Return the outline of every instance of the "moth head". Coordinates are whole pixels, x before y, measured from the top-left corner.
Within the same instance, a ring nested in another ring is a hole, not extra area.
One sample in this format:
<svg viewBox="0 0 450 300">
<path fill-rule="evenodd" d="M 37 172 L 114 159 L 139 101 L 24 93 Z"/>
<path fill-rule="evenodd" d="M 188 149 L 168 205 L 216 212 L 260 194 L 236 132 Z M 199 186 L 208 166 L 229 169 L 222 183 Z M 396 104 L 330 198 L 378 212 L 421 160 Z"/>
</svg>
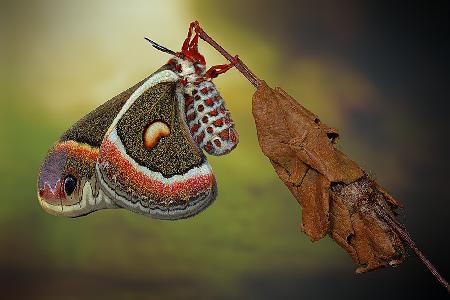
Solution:
<svg viewBox="0 0 450 300">
<path fill-rule="evenodd" d="M 49 151 L 40 169 L 38 180 L 38 196 L 39 202 L 43 209 L 49 213 L 55 215 L 76 217 L 90 212 L 87 202 L 84 186 L 89 179 L 93 176 L 95 168 L 95 162 L 98 154 L 87 146 L 79 144 L 75 142 L 70 141 L 68 142 L 59 142 Z"/>
</svg>

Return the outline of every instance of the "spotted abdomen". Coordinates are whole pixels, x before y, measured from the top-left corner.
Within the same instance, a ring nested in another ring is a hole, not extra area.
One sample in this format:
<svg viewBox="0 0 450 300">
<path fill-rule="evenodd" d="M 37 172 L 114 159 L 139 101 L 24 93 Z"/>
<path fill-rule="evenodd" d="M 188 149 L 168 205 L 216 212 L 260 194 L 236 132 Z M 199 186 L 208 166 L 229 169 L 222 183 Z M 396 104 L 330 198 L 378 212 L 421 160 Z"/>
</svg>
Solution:
<svg viewBox="0 0 450 300">
<path fill-rule="evenodd" d="M 217 156 L 228 153 L 235 148 L 238 142 L 238 135 L 234 127 L 234 123 L 231 118 L 230 112 L 225 108 L 225 104 L 223 99 L 217 90 L 214 84 L 210 81 L 202 81 L 196 85 L 192 91 L 192 95 L 185 95 L 185 105 L 186 119 L 192 136 L 199 146 L 204 149 L 207 153 Z"/>
</svg>

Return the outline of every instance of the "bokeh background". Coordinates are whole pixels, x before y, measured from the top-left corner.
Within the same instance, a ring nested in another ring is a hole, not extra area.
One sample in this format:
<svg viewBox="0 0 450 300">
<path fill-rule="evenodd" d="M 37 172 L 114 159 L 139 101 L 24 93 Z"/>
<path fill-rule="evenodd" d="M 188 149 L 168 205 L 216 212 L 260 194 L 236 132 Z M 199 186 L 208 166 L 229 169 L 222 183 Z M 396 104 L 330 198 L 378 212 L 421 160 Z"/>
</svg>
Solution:
<svg viewBox="0 0 450 300">
<path fill-rule="evenodd" d="M 342 149 L 374 175 L 391 193 L 406 204 L 401 218 L 419 245 L 445 276 L 450 276 L 449 214 L 450 144 L 448 133 L 450 90 L 450 6 L 448 1 L 371 1 L 286 1 L 237 0 L 141 1 L 0 1 L 0 290 L 2 298 L 65 299 L 93 298 L 98 299 L 133 298 L 148 299 L 436 299 L 448 296 L 415 257 L 410 255 L 399 268 L 379 270 L 366 275 L 354 275 L 355 266 L 347 254 L 328 238 L 314 244 L 299 231 L 300 211 L 297 203 L 278 179 L 258 147 L 251 112 L 252 87 L 235 69 L 215 80 L 237 125 L 241 140 L 238 148 L 227 156 L 210 159 L 219 183 L 219 196 L 215 204 L 195 218 L 173 222 L 155 220 L 123 211 L 101 211 L 82 218 L 72 219 L 52 217 L 41 210 L 35 195 L 38 168 L 48 149 L 69 126 L 87 112 L 145 77 L 167 61 L 168 57 L 150 47 L 142 37 L 147 36 L 174 50 L 180 48 L 190 21 L 197 19 L 211 35 L 232 53 L 238 54 L 254 72 L 271 84 L 281 86 L 330 125 L 340 129 Z M 223 63 L 224 59 L 203 42 L 201 49 L 210 65 Z"/>
</svg>

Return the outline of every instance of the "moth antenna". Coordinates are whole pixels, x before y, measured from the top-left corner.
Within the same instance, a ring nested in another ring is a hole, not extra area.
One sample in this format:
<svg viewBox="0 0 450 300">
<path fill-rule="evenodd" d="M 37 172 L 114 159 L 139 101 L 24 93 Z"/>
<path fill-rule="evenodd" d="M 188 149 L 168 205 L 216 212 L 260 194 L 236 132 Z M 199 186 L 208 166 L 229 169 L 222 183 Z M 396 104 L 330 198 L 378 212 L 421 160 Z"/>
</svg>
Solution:
<svg viewBox="0 0 450 300">
<path fill-rule="evenodd" d="M 177 54 L 173 51 L 165 47 L 160 45 L 157 43 L 146 37 L 144 37 L 153 47 L 163 52 L 164 52 L 168 53 L 172 55 L 176 55 Z"/>
</svg>

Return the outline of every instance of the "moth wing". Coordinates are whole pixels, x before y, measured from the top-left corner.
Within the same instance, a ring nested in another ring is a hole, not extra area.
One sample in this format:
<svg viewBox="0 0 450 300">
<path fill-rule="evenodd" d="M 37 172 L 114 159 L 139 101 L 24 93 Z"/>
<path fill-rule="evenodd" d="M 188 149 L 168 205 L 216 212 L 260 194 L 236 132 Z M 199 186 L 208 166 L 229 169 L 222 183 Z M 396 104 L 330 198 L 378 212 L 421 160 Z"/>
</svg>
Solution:
<svg viewBox="0 0 450 300">
<path fill-rule="evenodd" d="M 117 207 L 99 191 L 98 185 L 95 174 L 95 170 L 101 143 L 110 125 L 130 96 L 146 79 L 140 82 L 104 103 L 80 119 L 68 129 L 48 152 L 41 166 L 37 180 L 38 198 L 40 204 L 44 210 L 53 215 L 72 217 L 82 216 L 97 210 Z M 67 192 L 65 181 L 67 177 L 71 177 L 71 190 Z"/>
<path fill-rule="evenodd" d="M 135 212 L 161 219 L 178 219 L 193 216 L 208 207 L 216 197 L 216 182 L 211 168 L 205 157 L 192 138 L 187 126 L 179 104 L 183 96 L 179 91 L 178 76 L 170 70 L 164 70 L 155 74 L 145 81 L 129 98 L 110 126 L 101 144 L 99 157 L 96 168 L 97 177 L 103 191 L 119 206 Z"/>
</svg>

